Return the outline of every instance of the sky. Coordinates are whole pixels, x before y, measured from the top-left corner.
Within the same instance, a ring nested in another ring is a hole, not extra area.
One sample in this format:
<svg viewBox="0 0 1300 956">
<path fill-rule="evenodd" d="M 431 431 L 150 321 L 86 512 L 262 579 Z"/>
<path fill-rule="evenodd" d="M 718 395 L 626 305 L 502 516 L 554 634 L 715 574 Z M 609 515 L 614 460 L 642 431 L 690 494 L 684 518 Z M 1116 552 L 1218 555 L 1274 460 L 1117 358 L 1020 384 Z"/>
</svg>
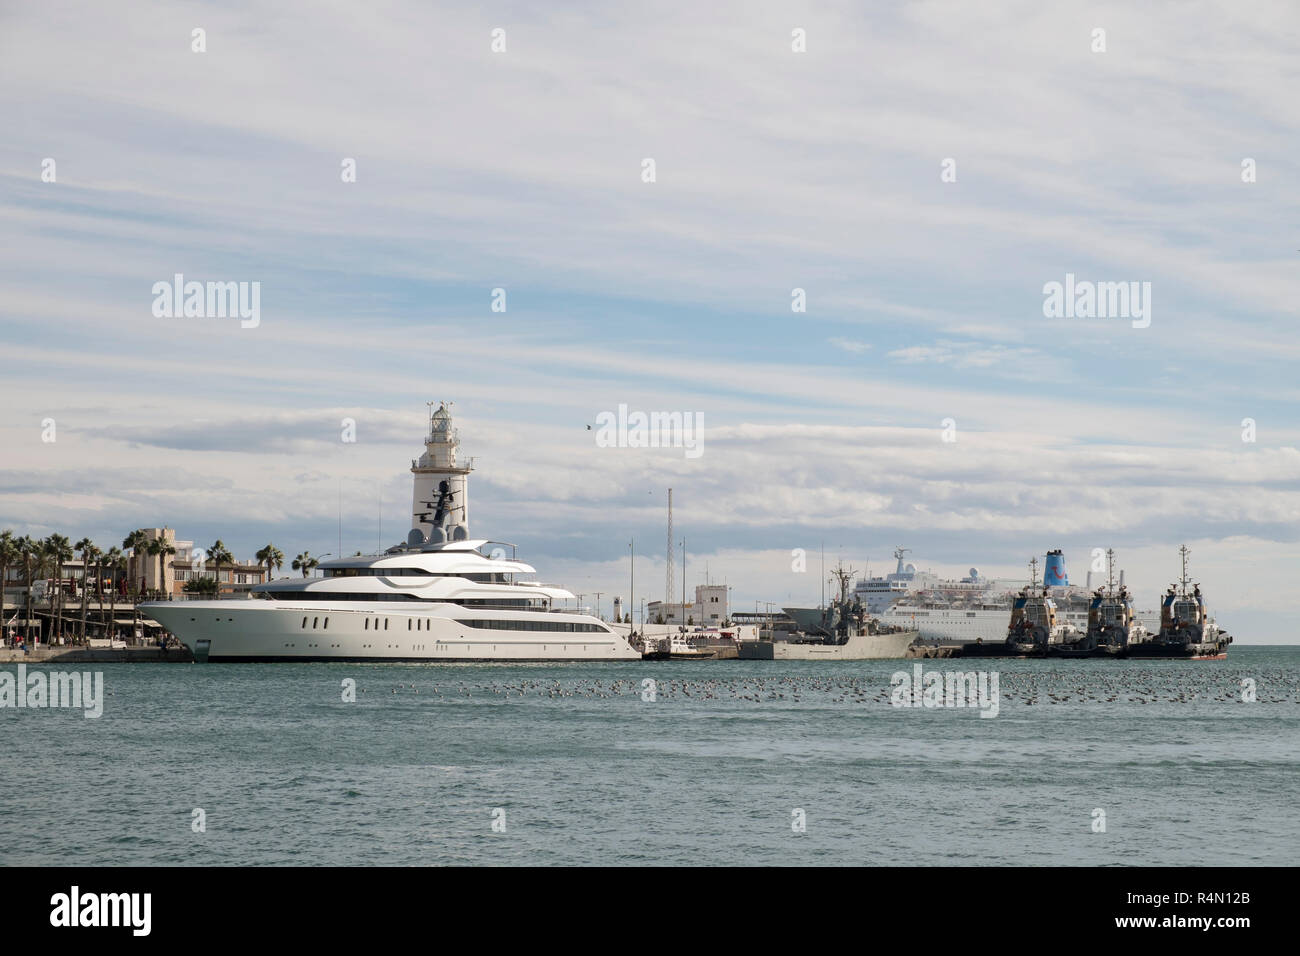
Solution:
<svg viewBox="0 0 1300 956">
<path fill-rule="evenodd" d="M 979 2 L 453 5 L 433 3 L 133 3 L 127 8 L 54 2 L 0 5 L 0 529 L 116 544 L 135 527 L 167 526 L 201 546 L 220 538 L 243 559 L 270 541 L 287 554 L 369 551 L 401 541 L 410 525 L 410 460 L 421 453 L 429 401 L 449 401 L 474 471 L 469 490 L 472 535 L 514 542 L 540 575 L 602 605 L 630 594 L 630 542 L 636 542 L 636 602 L 664 596 L 667 488 L 673 488 L 675 540 L 685 539 L 688 589 L 708 578 L 730 584 L 734 609 L 818 602 L 821 557 L 877 574 L 901 545 L 920 568 L 1023 578 L 1030 558 L 1060 547 L 1078 583 L 1097 548 L 1112 548 L 1144 608 L 1177 576 L 1180 543 L 1221 622 L 1241 643 L 1294 643 L 1300 547 L 1299 335 L 1300 201 L 1300 8 L 1289 2 L 1087 3 Z M 600 443 L 598 421 L 618 409 L 683 413 L 702 423 L 701 453 Z M 155 283 L 258 282 L 258 318 L 157 315 Z M 1147 318 L 1045 315 L 1045 286 L 1075 282 L 1139 283 Z"/>
</svg>

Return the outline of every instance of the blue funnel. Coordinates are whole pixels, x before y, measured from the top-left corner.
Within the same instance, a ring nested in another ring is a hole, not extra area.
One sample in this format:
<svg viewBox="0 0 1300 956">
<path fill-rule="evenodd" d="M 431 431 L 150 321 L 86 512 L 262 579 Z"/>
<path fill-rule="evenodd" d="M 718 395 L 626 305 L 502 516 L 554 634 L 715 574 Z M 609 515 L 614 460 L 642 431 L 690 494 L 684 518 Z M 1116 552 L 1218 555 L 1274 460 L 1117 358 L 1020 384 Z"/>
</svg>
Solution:
<svg viewBox="0 0 1300 956">
<path fill-rule="evenodd" d="M 1050 587 L 1067 587 L 1069 583 L 1062 551 L 1060 549 L 1047 552 L 1043 581 L 1044 585 Z"/>
</svg>

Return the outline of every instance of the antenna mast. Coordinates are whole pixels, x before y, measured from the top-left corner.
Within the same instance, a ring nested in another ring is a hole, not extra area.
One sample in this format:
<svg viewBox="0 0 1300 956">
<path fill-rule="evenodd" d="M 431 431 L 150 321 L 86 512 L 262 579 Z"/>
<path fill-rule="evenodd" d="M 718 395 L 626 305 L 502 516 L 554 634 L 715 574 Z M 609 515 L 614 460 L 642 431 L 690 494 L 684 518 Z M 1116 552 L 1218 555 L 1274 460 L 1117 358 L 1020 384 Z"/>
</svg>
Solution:
<svg viewBox="0 0 1300 956">
<path fill-rule="evenodd" d="M 666 561 L 666 579 L 664 608 L 667 613 L 674 602 L 674 580 L 675 576 L 674 557 L 673 523 L 672 512 L 672 489 L 668 488 L 668 495 L 667 556 Z"/>
</svg>

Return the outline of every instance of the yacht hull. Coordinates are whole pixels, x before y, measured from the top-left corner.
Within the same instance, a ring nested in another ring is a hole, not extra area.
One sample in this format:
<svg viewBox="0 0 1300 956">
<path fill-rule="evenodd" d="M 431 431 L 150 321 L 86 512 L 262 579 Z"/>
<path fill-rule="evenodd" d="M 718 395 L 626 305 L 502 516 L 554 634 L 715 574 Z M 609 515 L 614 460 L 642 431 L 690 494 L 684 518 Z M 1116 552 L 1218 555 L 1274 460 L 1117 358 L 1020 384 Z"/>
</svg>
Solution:
<svg viewBox="0 0 1300 956">
<path fill-rule="evenodd" d="M 197 602 L 159 602 L 142 605 L 142 610 L 185 644 L 200 661 L 219 663 L 258 662 L 431 662 L 639 660 L 641 656 L 621 636 L 607 630 L 581 631 L 520 629 L 537 624 L 553 627 L 599 624 L 593 617 L 575 614 L 524 615 L 468 609 L 452 605 L 395 609 L 396 601 L 377 607 L 342 607 L 324 602 L 234 600 Z M 485 622 L 491 626 L 469 626 L 464 619 Z"/>
</svg>

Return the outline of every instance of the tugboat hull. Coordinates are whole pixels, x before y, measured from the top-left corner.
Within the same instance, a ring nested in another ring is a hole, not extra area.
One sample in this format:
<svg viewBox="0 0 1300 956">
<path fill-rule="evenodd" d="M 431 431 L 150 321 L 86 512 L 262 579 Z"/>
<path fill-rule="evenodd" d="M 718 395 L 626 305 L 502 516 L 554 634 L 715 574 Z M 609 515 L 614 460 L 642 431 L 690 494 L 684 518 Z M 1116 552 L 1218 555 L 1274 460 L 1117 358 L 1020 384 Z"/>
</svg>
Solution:
<svg viewBox="0 0 1300 956">
<path fill-rule="evenodd" d="M 1223 644 L 1163 644 L 1152 642 L 1142 644 L 1130 645 L 1127 656 L 1131 659 L 1170 659 L 1193 660 L 1225 660 L 1227 647 Z"/>
</svg>

